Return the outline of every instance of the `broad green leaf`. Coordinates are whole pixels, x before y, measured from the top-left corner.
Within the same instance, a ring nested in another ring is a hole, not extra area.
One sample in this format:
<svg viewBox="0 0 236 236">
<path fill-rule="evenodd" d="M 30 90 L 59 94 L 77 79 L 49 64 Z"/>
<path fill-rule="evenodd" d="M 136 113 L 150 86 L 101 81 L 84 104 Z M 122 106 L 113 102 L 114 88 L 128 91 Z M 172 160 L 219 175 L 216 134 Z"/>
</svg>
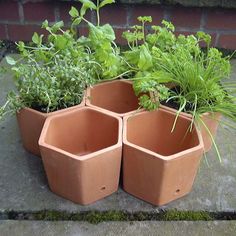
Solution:
<svg viewBox="0 0 236 236">
<path fill-rule="evenodd" d="M 102 7 L 108 4 L 111 4 L 115 2 L 115 0 L 104 0 L 100 3 L 99 8 L 103 8 Z"/>
<path fill-rule="evenodd" d="M 82 19 L 80 17 L 76 18 L 72 23 L 72 26 L 76 26 L 80 24 Z"/>
<path fill-rule="evenodd" d="M 56 23 L 51 27 L 53 28 L 51 28 L 53 32 L 57 32 L 58 30 L 64 26 L 64 22 L 62 21 L 60 21 Z"/>
<path fill-rule="evenodd" d="M 87 6 L 83 4 L 80 10 L 80 16 L 83 17 L 85 15 L 88 8 Z"/>
<path fill-rule="evenodd" d="M 152 62 L 152 57 L 149 51 L 145 45 L 142 45 L 140 48 L 140 56 L 138 64 L 139 69 L 144 70 L 148 70 L 151 66 L 152 68 L 153 63 Z"/>
<path fill-rule="evenodd" d="M 79 15 L 79 14 L 78 10 L 74 7 L 72 6 L 70 11 L 69 12 L 70 16 L 74 18 L 78 17 Z"/>
<path fill-rule="evenodd" d="M 100 27 L 100 28 L 108 40 L 109 39 L 110 41 L 114 41 L 116 39 L 114 31 L 112 27 L 110 26 L 112 25 L 106 24 Z"/>
<path fill-rule="evenodd" d="M 40 45 L 40 38 L 37 32 L 34 32 L 32 39 L 33 42 L 38 45 L 39 43 Z"/>
<path fill-rule="evenodd" d="M 9 65 L 15 65 L 16 63 L 16 62 L 12 57 L 8 56 L 6 56 L 6 60 Z"/>
<path fill-rule="evenodd" d="M 96 6 L 92 1 L 88 0 L 78 0 L 82 3 L 84 3 L 82 4 L 88 8 L 96 10 L 98 8 Z"/>
<path fill-rule="evenodd" d="M 58 35 L 55 40 L 55 44 L 57 48 L 62 49 L 64 49 L 66 47 L 67 43 L 67 39 L 62 35 Z"/>
</svg>

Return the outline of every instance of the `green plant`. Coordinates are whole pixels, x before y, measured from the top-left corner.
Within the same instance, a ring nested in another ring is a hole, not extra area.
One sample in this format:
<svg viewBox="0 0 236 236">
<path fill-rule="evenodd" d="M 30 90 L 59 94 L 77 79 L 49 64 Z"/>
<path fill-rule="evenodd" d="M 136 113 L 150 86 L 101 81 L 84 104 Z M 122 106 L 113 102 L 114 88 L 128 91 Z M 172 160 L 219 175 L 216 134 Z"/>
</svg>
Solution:
<svg viewBox="0 0 236 236">
<path fill-rule="evenodd" d="M 97 68 L 101 65 L 91 59 L 89 50 L 80 44 L 78 40 L 70 30 L 63 31 L 63 22 L 58 22 L 50 27 L 46 20 L 42 26 L 48 31 L 49 35 L 44 44 L 43 39 L 43 35 L 33 34 L 31 45 L 27 46 L 22 41 L 17 44 L 20 54 L 20 59 L 16 60 L 8 56 L 6 58 L 7 62 L 13 67 L 11 69 L 14 75 L 15 82 L 18 93 L 12 91 L 8 94 L 6 103 L 0 108 L 0 117 L 8 113 L 12 113 L 24 107 L 29 107 L 44 112 L 50 112 L 72 106 L 78 104 L 82 101 L 86 87 L 96 82 L 95 81 Z"/>
<path fill-rule="evenodd" d="M 114 3 L 114 0 L 105 0 L 101 1 L 97 0 L 96 4 L 89 0 L 79 0 L 83 4 L 79 12 L 75 7 L 71 7 L 70 14 L 73 19 L 71 28 L 72 30 L 79 25 L 82 21 L 86 23 L 88 27 L 89 31 L 88 37 L 81 36 L 79 39 L 79 42 L 90 49 L 92 58 L 100 64 L 100 69 L 98 73 L 98 79 L 108 79 L 110 80 L 118 78 L 123 75 L 124 75 L 130 72 L 126 70 L 127 66 L 123 58 L 120 54 L 120 50 L 117 46 L 115 42 L 116 37 L 113 29 L 110 24 L 100 25 L 100 9 L 108 4 Z M 85 15 L 88 9 L 96 11 L 97 21 L 96 25 L 86 19 Z"/>
<path fill-rule="evenodd" d="M 125 70 L 126 65 L 123 59 L 120 55 L 120 50 L 115 43 L 115 34 L 110 24 L 100 25 L 100 19 L 99 10 L 106 5 L 115 2 L 112 0 L 97 1 L 96 6 L 91 0 L 79 0 L 82 4 L 80 11 L 72 7 L 69 13 L 72 18 L 72 23 L 69 30 L 63 30 L 64 25 L 62 21 L 50 26 L 47 20 L 43 22 L 42 27 L 48 31 L 48 37 L 34 33 L 30 45 L 25 45 L 24 42 L 19 42 L 17 46 L 20 53 L 20 59 L 16 60 L 10 57 L 6 57 L 7 61 L 12 67 L 13 72 L 18 93 L 12 91 L 8 94 L 6 103 L 0 109 L 0 117 L 9 113 L 13 113 L 24 107 L 29 107 L 44 112 L 50 112 L 72 106 L 80 103 L 83 97 L 84 90 L 89 86 L 92 85 L 102 79 L 115 79 L 127 73 Z M 79 38 L 76 37 L 76 29 L 83 20 L 89 26 L 89 35 L 87 38 L 83 36 Z M 85 16 L 88 9 L 96 11 L 97 19 L 97 24 L 96 26 L 87 20 Z"/>
<path fill-rule="evenodd" d="M 162 21 L 163 27 L 157 26 L 152 26 L 153 32 L 148 34 L 146 32 L 145 25 L 152 22 L 152 18 L 149 16 L 145 16 L 143 17 L 138 17 L 138 21 L 142 24 L 140 25 L 136 25 L 132 27 L 132 31 L 127 31 L 123 33 L 123 37 L 126 38 L 129 48 L 130 49 L 124 52 L 124 57 L 133 73 L 130 77 L 132 77 L 134 90 L 139 97 L 139 101 L 140 105 L 148 110 L 153 110 L 159 108 L 160 102 L 166 100 L 170 96 L 169 89 L 162 84 L 169 82 L 169 78 L 164 77 L 164 72 L 159 70 L 155 63 L 155 56 L 158 50 L 166 51 L 175 44 L 175 38 L 172 33 L 173 25 L 165 21 Z"/>
<path fill-rule="evenodd" d="M 173 125 L 174 130 L 178 116 L 182 111 L 191 114 L 193 118 L 192 121 L 199 121 L 196 123 L 206 128 L 212 140 L 220 159 L 220 154 L 210 132 L 201 118 L 201 115 L 207 112 L 219 112 L 225 116 L 236 122 L 236 110 L 235 95 L 236 83 L 228 80 L 231 68 L 230 63 L 230 56 L 224 57 L 220 51 L 215 48 L 210 48 L 211 40 L 211 36 L 203 32 L 199 32 L 195 35 L 184 36 L 184 35 L 175 36 L 174 32 L 175 28 L 170 22 L 162 21 L 163 26 L 152 26 L 152 32 L 148 34 L 145 33 L 144 24 L 141 26 L 134 26 L 134 32 L 125 32 L 123 36 L 127 39 L 130 50 L 125 52 L 125 56 L 129 62 L 136 70 L 134 77 L 134 90 L 139 94 L 146 93 L 140 97 L 140 103 L 145 109 L 152 110 L 158 108 L 160 102 L 168 105 L 171 103 L 177 110 L 177 114 L 176 119 Z M 160 83 L 170 83 L 173 89 L 162 89 Z M 152 21 L 147 17 L 139 17 L 139 21 Z M 206 45 L 206 50 L 202 50 L 200 46 L 202 42 Z"/>
<path fill-rule="evenodd" d="M 174 35 L 174 27 L 170 22 L 162 21 L 163 27 L 157 26 L 152 26 L 154 32 L 146 35 L 143 27 L 145 21 L 151 22 L 151 18 L 147 17 L 140 17 L 138 18 L 143 24 L 142 26 L 134 26 L 134 32 L 125 32 L 123 36 L 127 39 L 131 50 L 124 52 L 125 56 L 130 64 L 135 67 L 136 70 L 134 87 L 137 92 L 141 93 L 150 91 L 156 97 L 153 100 L 153 95 L 144 95 L 145 97 L 152 106 L 143 106 L 150 110 L 158 107 L 159 99 L 163 101 L 158 85 L 162 83 L 174 83 L 175 89 L 168 91 L 164 90 L 165 95 L 164 98 L 168 97 L 167 101 L 173 101 L 180 113 L 182 111 L 190 113 L 196 118 L 196 115 L 211 111 L 214 112 L 220 112 L 232 119 L 235 120 L 236 109 L 234 101 L 235 101 L 234 93 L 236 84 L 232 82 L 227 82 L 224 80 L 230 76 L 230 56 L 223 57 L 221 52 L 215 48 L 210 48 L 211 36 L 199 31 L 196 36 L 192 35 L 188 36 L 180 35 L 178 37 Z M 204 41 L 208 47 L 206 51 L 201 50 L 200 42 Z M 138 44 L 141 39 L 143 44 Z"/>
</svg>

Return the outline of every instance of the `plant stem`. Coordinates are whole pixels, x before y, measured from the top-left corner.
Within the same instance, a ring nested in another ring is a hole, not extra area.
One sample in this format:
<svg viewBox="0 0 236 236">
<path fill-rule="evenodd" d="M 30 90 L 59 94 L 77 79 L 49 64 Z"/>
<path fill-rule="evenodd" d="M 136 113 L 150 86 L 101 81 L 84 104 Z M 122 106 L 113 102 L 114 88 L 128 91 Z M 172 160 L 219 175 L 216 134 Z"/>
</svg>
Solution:
<svg viewBox="0 0 236 236">
<path fill-rule="evenodd" d="M 142 26 L 143 40 L 145 44 L 145 22 L 142 22 Z"/>
<path fill-rule="evenodd" d="M 97 7 L 96 11 L 97 15 L 97 26 L 101 25 L 100 24 L 100 20 L 99 9 L 99 0 L 97 0 Z"/>
</svg>

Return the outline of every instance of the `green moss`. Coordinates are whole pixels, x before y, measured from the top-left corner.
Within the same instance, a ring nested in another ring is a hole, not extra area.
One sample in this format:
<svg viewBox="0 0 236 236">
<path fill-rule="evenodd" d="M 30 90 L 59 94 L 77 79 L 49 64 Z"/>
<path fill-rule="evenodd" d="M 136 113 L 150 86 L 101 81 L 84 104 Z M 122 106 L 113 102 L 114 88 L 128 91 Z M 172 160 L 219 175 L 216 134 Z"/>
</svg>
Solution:
<svg viewBox="0 0 236 236">
<path fill-rule="evenodd" d="M 29 220 L 36 220 L 59 221 L 86 221 L 93 224 L 97 224 L 101 222 L 114 221 L 184 221 L 199 221 L 222 220 L 220 219 L 229 220 L 236 219 L 236 213 L 210 213 L 202 211 L 186 211 L 170 210 L 158 212 L 137 212 L 133 213 L 120 211 L 106 211 L 102 212 L 96 211 L 90 211 L 74 213 L 67 212 L 61 211 L 51 211 L 43 210 L 45 211 L 31 212 L 19 212 L 11 211 L 7 213 L 8 217 L 6 218 L 15 220 L 20 219 Z"/>
<path fill-rule="evenodd" d="M 170 221 L 179 221 L 183 220 L 190 221 L 200 221 L 198 220 L 208 221 L 213 219 L 210 213 L 209 213 L 202 211 L 197 212 L 191 211 L 184 211 L 170 210 L 166 212 L 165 212 L 163 216 L 163 220 Z"/>
</svg>

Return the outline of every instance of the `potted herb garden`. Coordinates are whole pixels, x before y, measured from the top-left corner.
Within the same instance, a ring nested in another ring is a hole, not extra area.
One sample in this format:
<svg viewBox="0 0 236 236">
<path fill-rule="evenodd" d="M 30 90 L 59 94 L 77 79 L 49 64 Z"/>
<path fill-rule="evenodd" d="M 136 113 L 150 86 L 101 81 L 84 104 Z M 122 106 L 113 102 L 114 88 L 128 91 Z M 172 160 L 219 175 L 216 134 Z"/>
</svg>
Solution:
<svg viewBox="0 0 236 236">
<path fill-rule="evenodd" d="M 152 21 L 151 17 L 139 17 L 140 25 L 132 26 L 133 30 L 124 32 L 124 36 L 127 40 L 129 48 L 123 55 L 133 69 L 133 86 L 136 94 L 140 96 L 139 101 L 140 105 L 149 111 L 130 116 L 125 118 L 123 137 L 124 146 L 123 163 L 123 176 L 124 188 L 127 192 L 156 205 L 161 205 L 186 194 L 190 191 L 199 165 L 203 150 L 208 151 L 213 143 L 220 159 L 219 152 L 214 140 L 219 118 L 224 115 L 236 122 L 236 109 L 235 98 L 231 93 L 235 85 L 226 81 L 230 73 L 230 66 L 229 57 L 224 57 L 216 48 L 210 48 L 210 36 L 202 32 L 188 36 L 179 35 L 177 38 L 174 33 L 174 26 L 169 22 L 163 21 L 163 26 L 152 26 L 152 32 L 147 34 L 144 25 Z M 188 135 L 196 135 L 196 129 L 202 131 L 198 141 Z M 206 52 L 199 47 L 201 40 L 207 44 Z M 197 146 L 199 153 L 195 153 Z M 171 112 L 165 114 L 164 110 Z"/>
<path fill-rule="evenodd" d="M 122 34 L 127 41 L 127 47 L 123 50 L 115 44 L 115 32 L 110 24 L 101 25 L 99 9 L 115 1 L 105 0 L 94 3 L 89 0 L 81 0 L 82 6 L 79 10 L 72 7 L 69 13 L 72 19 L 71 27 L 65 31 L 63 21 L 50 26 L 47 20 L 41 25 L 48 33 L 48 37 L 34 33 L 31 43 L 18 42 L 17 46 L 21 57 L 17 59 L 7 56 L 6 59 L 14 75 L 17 92 L 12 91 L 8 94 L 6 103 L 0 108 L 0 119 L 8 113 L 16 113 L 24 146 L 30 152 L 39 156 L 40 150 L 51 190 L 57 194 L 80 204 L 88 204 L 108 195 L 117 190 L 120 170 L 122 150 L 123 145 L 123 188 L 129 193 L 155 205 L 162 205 L 187 194 L 191 190 L 203 152 L 210 150 L 213 142 L 219 158 L 221 157 L 214 139 L 218 124 L 222 115 L 236 122 L 236 109 L 234 93 L 235 84 L 226 80 L 230 73 L 230 57 L 225 57 L 215 48 L 210 47 L 211 37 L 203 32 L 188 36 L 180 35 L 176 37 L 174 25 L 164 20 L 161 26 L 152 25 L 148 33 L 145 24 L 151 24 L 152 20 L 150 16 L 138 16 L 139 25 L 135 25 Z M 88 36 L 77 37 L 76 29 L 83 22 L 89 28 Z M 86 19 L 85 15 L 88 10 L 95 11 L 96 25 Z M 203 51 L 200 46 L 204 42 L 207 48 Z M 123 144 L 122 142 L 122 121 L 123 123 Z"/>
</svg>

